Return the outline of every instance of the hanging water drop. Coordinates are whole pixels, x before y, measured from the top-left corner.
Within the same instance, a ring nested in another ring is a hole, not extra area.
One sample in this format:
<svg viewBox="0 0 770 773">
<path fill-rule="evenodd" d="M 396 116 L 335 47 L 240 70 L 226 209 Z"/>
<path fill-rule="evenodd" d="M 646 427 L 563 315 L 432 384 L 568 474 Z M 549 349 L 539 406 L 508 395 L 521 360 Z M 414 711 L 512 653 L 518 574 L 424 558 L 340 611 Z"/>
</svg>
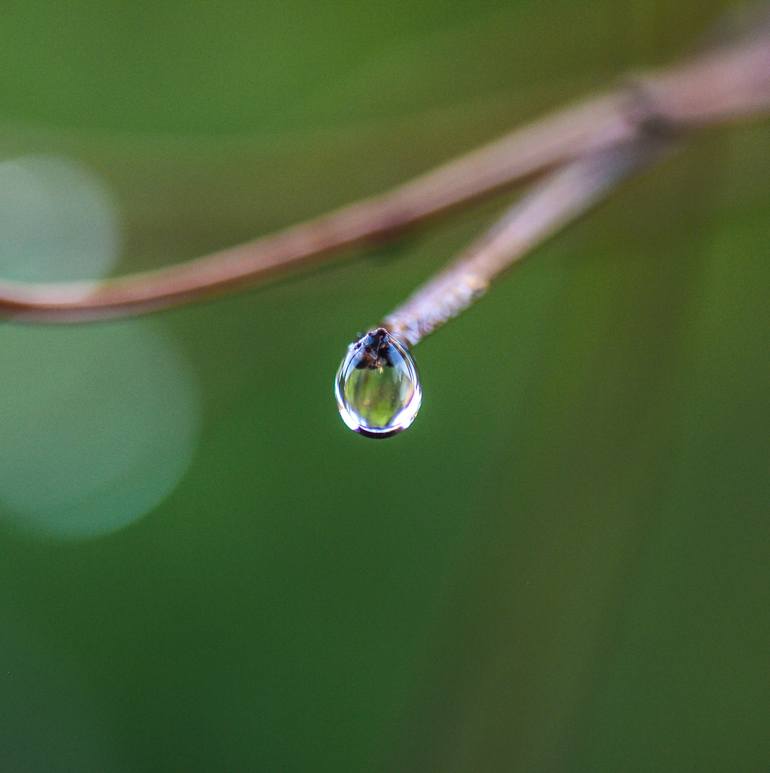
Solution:
<svg viewBox="0 0 770 773">
<path fill-rule="evenodd" d="M 415 363 L 407 347 L 403 344 L 385 328 L 380 327 L 369 332 L 350 345 L 338 371 L 335 383 L 335 393 L 340 414 L 346 425 L 351 429 L 367 437 L 380 438 L 390 437 L 410 426 L 420 408 L 422 394 Z"/>
</svg>

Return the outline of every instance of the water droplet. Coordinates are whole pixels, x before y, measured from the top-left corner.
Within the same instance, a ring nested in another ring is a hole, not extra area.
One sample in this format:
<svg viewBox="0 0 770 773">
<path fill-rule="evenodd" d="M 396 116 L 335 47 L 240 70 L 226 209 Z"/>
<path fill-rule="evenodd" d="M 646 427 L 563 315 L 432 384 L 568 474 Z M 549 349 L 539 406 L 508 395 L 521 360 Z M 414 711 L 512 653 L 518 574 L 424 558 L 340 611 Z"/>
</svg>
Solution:
<svg viewBox="0 0 770 773">
<path fill-rule="evenodd" d="M 343 420 L 349 428 L 368 437 L 383 438 L 394 435 L 410 426 L 420 408 L 422 394 L 415 363 L 407 347 L 385 328 L 378 328 L 371 331 L 350 345 L 337 373 L 335 391 L 338 407 Z"/>
</svg>

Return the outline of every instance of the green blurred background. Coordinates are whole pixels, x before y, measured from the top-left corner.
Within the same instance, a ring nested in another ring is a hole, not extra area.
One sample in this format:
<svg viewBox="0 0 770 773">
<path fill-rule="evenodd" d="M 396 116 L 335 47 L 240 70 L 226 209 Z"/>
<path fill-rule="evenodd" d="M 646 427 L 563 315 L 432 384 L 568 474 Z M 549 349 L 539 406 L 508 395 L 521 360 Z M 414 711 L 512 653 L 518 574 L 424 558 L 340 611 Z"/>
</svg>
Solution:
<svg viewBox="0 0 770 773">
<path fill-rule="evenodd" d="M 503 201 L 489 202 L 379 250 L 239 296 L 134 320 L 66 328 L 0 325 L 0 433 L 0 770 L 21 771 L 766 771 L 770 766 L 768 496 L 767 306 L 770 158 L 766 123 L 708 132 L 535 254 L 476 307 L 418 348 L 425 402 L 413 429 L 388 442 L 371 442 L 344 429 L 333 404 L 332 378 L 350 336 L 389 310 L 495 216 Z M 0 272 L 37 279 L 113 274 L 167 264 L 244 240 L 389 186 L 638 67 L 662 64 L 688 50 L 731 3 L 715 1 L 397 0 L 388 3 L 294 0 L 225 3 L 5 0 L 0 25 Z"/>
</svg>

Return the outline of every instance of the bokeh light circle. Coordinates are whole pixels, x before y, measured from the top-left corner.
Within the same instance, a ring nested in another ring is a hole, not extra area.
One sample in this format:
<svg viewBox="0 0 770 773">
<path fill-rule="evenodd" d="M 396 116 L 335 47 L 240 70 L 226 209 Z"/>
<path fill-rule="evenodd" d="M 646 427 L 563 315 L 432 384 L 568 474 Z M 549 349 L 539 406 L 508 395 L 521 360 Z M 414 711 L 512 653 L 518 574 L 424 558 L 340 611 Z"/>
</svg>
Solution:
<svg viewBox="0 0 770 773">
<path fill-rule="evenodd" d="M 0 161 L 0 275 L 5 279 L 48 282 L 67 280 L 97 279 L 110 273 L 119 258 L 120 248 L 120 223 L 115 199 L 106 183 L 97 174 L 75 159 L 53 155 L 28 155 Z"/>
<path fill-rule="evenodd" d="M 166 498 L 187 470 L 197 443 L 201 412 L 196 374 L 175 340 L 159 329 L 153 321 L 137 320 L 126 322 L 59 328 L 0 326 L 0 366 L 4 375 L 0 415 L 3 451 L 0 457 L 0 519 L 30 534 L 61 539 L 85 539 L 117 531 L 150 511 Z"/>
</svg>

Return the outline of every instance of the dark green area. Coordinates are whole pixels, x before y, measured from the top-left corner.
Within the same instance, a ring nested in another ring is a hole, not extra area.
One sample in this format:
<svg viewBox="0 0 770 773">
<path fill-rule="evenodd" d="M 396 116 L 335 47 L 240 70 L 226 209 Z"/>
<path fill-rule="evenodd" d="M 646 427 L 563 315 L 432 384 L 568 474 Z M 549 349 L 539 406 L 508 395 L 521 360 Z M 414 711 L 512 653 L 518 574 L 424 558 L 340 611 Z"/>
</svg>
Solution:
<svg viewBox="0 0 770 773">
<path fill-rule="evenodd" d="M 413 428 L 390 441 L 372 442 L 345 430 L 333 405 L 332 378 L 349 341 L 403 298 L 492 219 L 501 202 L 483 205 L 382 250 L 240 296 L 161 314 L 153 322 L 180 342 L 200 381 L 204 424 L 191 468 L 174 493 L 143 519 L 108 537 L 69 544 L 27 536 L 14 526 L 0 526 L 0 769 L 11 771 L 457 771 L 766 771 L 770 760 L 768 506 L 767 294 L 770 204 L 768 124 L 708 132 L 542 249 L 473 309 L 415 349 L 424 387 L 423 409 Z M 99 173 L 116 193 L 124 229 L 122 272 L 170 263 L 257 235 L 400 181 L 559 103 L 603 86 L 628 69 L 659 64 L 688 49 L 730 3 L 698 0 L 467 2 L 440 0 L 317 3 L 310 0 L 217 3 L 35 2 L 4 2 L 0 27 L 0 160 L 24 153 L 64 153 Z M 30 367 L 16 345 L 12 359 L 0 351 L 2 372 Z"/>
</svg>

